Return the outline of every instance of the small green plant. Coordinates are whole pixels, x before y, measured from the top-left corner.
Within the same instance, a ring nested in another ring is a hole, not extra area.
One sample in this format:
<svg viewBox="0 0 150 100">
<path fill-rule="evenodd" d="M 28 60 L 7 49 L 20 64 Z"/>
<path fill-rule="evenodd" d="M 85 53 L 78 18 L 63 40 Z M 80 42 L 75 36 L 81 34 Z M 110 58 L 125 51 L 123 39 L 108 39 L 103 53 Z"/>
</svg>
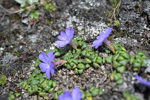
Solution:
<svg viewBox="0 0 150 100">
<path fill-rule="evenodd" d="M 33 19 L 38 19 L 39 17 L 39 12 L 37 11 L 33 11 L 32 13 L 31 11 L 30 17 Z"/>
<path fill-rule="evenodd" d="M 123 83 L 123 81 L 122 77 L 120 73 L 114 73 L 116 72 L 112 73 L 111 72 L 110 77 L 111 81 L 115 81 L 118 85 Z"/>
<path fill-rule="evenodd" d="M 45 9 L 45 10 L 50 11 L 52 13 L 56 11 L 56 10 L 52 4 L 45 1 L 42 2 L 44 3 L 40 3 L 39 0 L 14 0 L 18 3 L 19 3 L 22 8 L 23 9 L 21 9 L 17 11 L 14 12 L 16 13 L 21 12 L 25 12 L 23 13 L 27 12 L 31 12 L 30 15 L 31 19 L 38 19 L 39 18 L 39 14 L 40 14 L 38 11 L 38 9 L 43 7 L 44 5 Z"/>
<path fill-rule="evenodd" d="M 7 81 L 6 80 L 6 76 L 5 75 L 1 75 L 0 73 L 0 86 L 1 86 L 5 85 Z"/>
<path fill-rule="evenodd" d="M 119 20 L 114 20 L 114 26 L 118 26 L 120 24 Z"/>
<path fill-rule="evenodd" d="M 25 89 L 28 91 L 29 95 L 32 95 L 37 93 L 41 96 L 45 98 L 47 98 L 46 94 L 49 93 L 53 93 L 55 88 L 56 88 L 57 84 L 57 83 L 56 81 L 48 80 L 46 78 L 45 74 L 42 74 L 40 70 L 37 69 L 33 72 L 32 76 L 27 80 L 29 81 L 24 81 L 19 84 L 20 86 L 20 88 Z"/>
<path fill-rule="evenodd" d="M 110 0 L 110 4 L 115 8 L 116 8 L 118 4 L 120 1 L 121 0 Z"/>
<path fill-rule="evenodd" d="M 10 91 L 8 100 L 15 100 L 16 97 L 17 99 L 20 95 L 21 94 L 17 92 L 15 93 L 12 91 Z"/>
<path fill-rule="evenodd" d="M 122 94 L 125 99 L 128 100 L 141 100 L 137 98 L 131 94 L 127 93 L 128 92 L 123 92 Z"/>
<path fill-rule="evenodd" d="M 47 4 L 46 2 L 45 6 L 45 10 L 52 12 L 52 13 L 56 11 L 56 10 L 52 4 L 50 3 Z"/>
</svg>

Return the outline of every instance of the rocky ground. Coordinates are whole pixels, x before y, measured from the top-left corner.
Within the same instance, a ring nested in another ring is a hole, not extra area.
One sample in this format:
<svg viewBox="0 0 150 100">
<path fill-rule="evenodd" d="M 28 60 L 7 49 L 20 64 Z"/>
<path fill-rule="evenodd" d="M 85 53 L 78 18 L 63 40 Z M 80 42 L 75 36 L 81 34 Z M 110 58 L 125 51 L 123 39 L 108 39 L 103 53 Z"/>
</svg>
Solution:
<svg viewBox="0 0 150 100">
<path fill-rule="evenodd" d="M 30 17 L 28 17 L 28 13 L 17 13 L 13 14 L 12 12 L 18 10 L 20 6 L 13 0 L 2 0 L 0 7 L 0 73 L 6 75 L 7 79 L 7 84 L 0 87 L 0 100 L 7 100 L 9 93 L 10 89 L 7 87 L 19 88 L 19 82 L 27 80 L 34 70 L 35 69 L 34 64 L 36 60 L 41 52 L 46 50 L 56 48 L 54 43 L 57 39 L 57 37 L 61 31 L 65 31 L 67 27 L 74 29 L 75 33 L 75 37 L 83 37 L 84 41 L 90 45 L 92 45 L 92 43 L 100 33 L 104 31 L 108 26 L 109 19 L 107 15 L 112 8 L 110 4 L 109 0 L 53 0 L 52 3 L 57 10 L 52 14 L 46 13 L 43 9 L 39 9 L 40 13 L 40 16 L 35 25 L 31 21 Z M 148 99 L 144 93 L 138 93 L 133 85 L 137 82 L 134 76 L 139 75 L 148 79 L 150 70 L 149 69 L 143 70 L 138 71 L 140 72 L 125 71 L 123 74 L 123 78 L 124 82 L 122 85 L 118 85 L 114 82 L 110 82 L 108 73 L 113 65 L 106 64 L 101 66 L 98 70 L 91 68 L 87 70 L 81 75 L 74 75 L 73 71 L 69 71 L 66 69 L 62 69 L 52 76 L 54 80 L 61 82 L 57 87 L 55 91 L 62 89 L 64 91 L 68 90 L 70 91 L 76 86 L 82 87 L 86 91 L 90 87 L 94 85 L 98 88 L 102 89 L 105 93 L 100 97 L 96 97 L 92 100 L 125 100 L 122 95 L 122 92 L 125 91 L 130 93 L 137 97 L 141 100 Z M 115 17 L 120 21 L 120 26 L 115 26 L 110 38 L 111 42 L 117 43 L 121 43 L 127 50 L 130 55 L 134 54 L 139 50 L 144 52 L 150 60 L 150 53 L 147 52 L 150 51 L 150 0 L 122 0 L 119 9 L 119 15 Z M 21 96 L 16 100 L 36 100 L 36 96 L 31 96 L 24 90 L 19 89 Z M 52 100 L 54 94 L 49 94 L 49 100 Z M 83 79 L 88 79 L 88 81 L 84 83 Z M 37 98 L 40 100 L 44 98 Z M 102 55 L 107 56 L 105 53 Z M 50 20 L 50 23 L 47 21 Z M 150 68 L 150 65 L 147 66 Z M 75 79 L 78 78 L 78 81 Z M 103 71 L 103 73 L 99 72 Z"/>
</svg>

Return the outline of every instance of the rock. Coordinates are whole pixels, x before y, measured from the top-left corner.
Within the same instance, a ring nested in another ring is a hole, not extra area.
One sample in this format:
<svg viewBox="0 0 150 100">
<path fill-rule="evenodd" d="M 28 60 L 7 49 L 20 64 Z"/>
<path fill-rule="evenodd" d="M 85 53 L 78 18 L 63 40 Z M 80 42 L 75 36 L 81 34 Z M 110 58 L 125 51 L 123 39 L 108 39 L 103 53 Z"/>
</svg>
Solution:
<svg viewBox="0 0 150 100">
<path fill-rule="evenodd" d="M 56 36 L 59 35 L 59 32 L 54 30 L 51 32 L 52 36 Z"/>
<path fill-rule="evenodd" d="M 2 61 L 4 65 L 7 64 L 9 64 L 15 62 L 18 58 L 19 57 L 15 56 L 8 52 L 7 51 L 5 55 L 2 60 Z"/>
<path fill-rule="evenodd" d="M 148 59 L 147 62 L 148 62 L 147 67 L 145 71 L 145 73 L 149 73 L 150 75 L 150 59 Z"/>
<path fill-rule="evenodd" d="M 144 1 L 143 4 L 143 6 L 144 14 L 145 12 L 148 17 L 149 22 L 150 20 L 150 8 L 149 4 L 150 6 L 150 1 L 146 0 L 148 1 Z"/>
<path fill-rule="evenodd" d="M 121 9 L 122 9 L 119 14 L 120 28 L 123 31 L 125 31 L 125 33 L 129 33 L 134 35 L 135 34 L 140 34 L 141 37 L 142 35 L 146 30 L 147 32 L 148 27 L 147 29 L 148 25 L 148 19 L 147 21 L 146 17 L 143 16 L 143 13 L 146 12 L 146 14 L 149 10 L 149 9 L 148 5 L 149 1 L 146 2 L 142 1 L 140 2 L 141 1 L 128 0 L 122 0 L 122 2 L 120 8 Z M 141 2 L 145 2 L 144 3 L 143 6 Z M 147 4 L 147 5 L 144 6 L 144 4 Z M 144 8 L 144 11 L 143 10 Z"/>
</svg>

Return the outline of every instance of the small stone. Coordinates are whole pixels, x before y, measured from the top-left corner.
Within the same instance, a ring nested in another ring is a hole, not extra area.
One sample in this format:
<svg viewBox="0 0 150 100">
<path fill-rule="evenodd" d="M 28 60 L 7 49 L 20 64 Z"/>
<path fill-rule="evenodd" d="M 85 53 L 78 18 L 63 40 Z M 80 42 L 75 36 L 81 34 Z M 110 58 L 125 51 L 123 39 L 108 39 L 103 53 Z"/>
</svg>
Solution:
<svg viewBox="0 0 150 100">
<path fill-rule="evenodd" d="M 52 36 L 56 36 L 59 35 L 59 32 L 54 30 L 51 32 Z"/>
</svg>

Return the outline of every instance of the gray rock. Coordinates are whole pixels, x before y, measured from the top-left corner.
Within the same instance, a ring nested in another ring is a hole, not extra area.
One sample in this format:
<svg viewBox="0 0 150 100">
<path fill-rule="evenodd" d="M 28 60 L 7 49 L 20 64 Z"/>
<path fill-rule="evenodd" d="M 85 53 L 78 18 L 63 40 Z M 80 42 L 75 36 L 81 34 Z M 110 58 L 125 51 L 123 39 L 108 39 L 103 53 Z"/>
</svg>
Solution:
<svg viewBox="0 0 150 100">
<path fill-rule="evenodd" d="M 148 62 L 147 67 L 145 71 L 145 73 L 150 73 L 150 59 L 148 59 L 147 62 Z"/>
<path fill-rule="evenodd" d="M 52 36 L 56 36 L 59 35 L 59 32 L 54 30 L 51 32 Z"/>
<path fill-rule="evenodd" d="M 150 8 L 149 4 L 150 6 L 150 1 L 144 1 L 143 5 L 144 13 L 146 13 L 146 16 L 147 14 L 149 21 L 150 19 Z"/>
<path fill-rule="evenodd" d="M 2 60 L 2 61 L 4 65 L 7 64 L 9 64 L 15 62 L 18 58 L 19 57 L 15 56 L 8 52 L 7 51 L 5 55 Z"/>
</svg>

